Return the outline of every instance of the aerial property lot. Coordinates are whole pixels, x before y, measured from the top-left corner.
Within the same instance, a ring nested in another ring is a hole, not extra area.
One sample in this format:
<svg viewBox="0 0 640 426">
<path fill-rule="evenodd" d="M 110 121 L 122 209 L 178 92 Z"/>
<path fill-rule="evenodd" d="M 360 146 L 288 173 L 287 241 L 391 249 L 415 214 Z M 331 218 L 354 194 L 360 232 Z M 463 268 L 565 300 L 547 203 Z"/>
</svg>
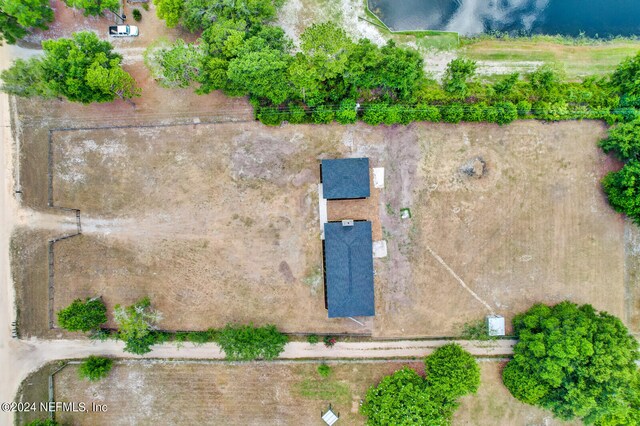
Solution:
<svg viewBox="0 0 640 426">
<path fill-rule="evenodd" d="M 570 298 L 620 316 L 638 329 L 636 299 L 625 306 L 625 260 L 634 267 L 638 256 L 625 256 L 625 222 L 607 204 L 598 184 L 602 175 L 617 167 L 595 144 L 605 133 L 605 126 L 597 122 L 543 123 L 525 120 L 505 127 L 481 124 L 448 125 L 418 124 L 407 127 L 331 126 L 289 126 L 270 128 L 254 123 L 152 127 L 54 132 L 53 139 L 53 204 L 81 209 L 83 235 L 56 243 L 55 284 L 55 311 L 69 304 L 73 299 L 102 295 L 109 308 L 148 296 L 164 316 L 160 326 L 165 329 L 192 330 L 220 326 L 230 321 L 276 324 L 287 332 L 368 333 L 381 337 L 456 335 L 465 322 L 481 319 L 491 311 L 510 317 L 538 301 L 551 303 Z M 389 250 L 387 258 L 374 259 L 375 317 L 359 317 L 364 326 L 345 318 L 328 319 L 324 304 L 318 201 L 319 163 L 321 158 L 367 157 L 372 167 L 385 167 L 385 188 L 380 192 L 377 212 Z M 409 208 L 412 217 L 402 219 L 399 210 Z M 627 255 L 634 247 L 627 241 Z"/>
</svg>

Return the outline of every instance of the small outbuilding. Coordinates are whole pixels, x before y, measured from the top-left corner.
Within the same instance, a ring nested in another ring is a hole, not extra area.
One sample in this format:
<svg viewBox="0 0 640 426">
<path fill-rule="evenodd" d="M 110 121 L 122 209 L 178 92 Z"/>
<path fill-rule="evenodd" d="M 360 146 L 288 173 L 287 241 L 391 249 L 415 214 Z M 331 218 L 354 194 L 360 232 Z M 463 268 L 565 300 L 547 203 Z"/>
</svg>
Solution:
<svg viewBox="0 0 640 426">
<path fill-rule="evenodd" d="M 488 315 L 487 318 L 487 331 L 489 336 L 505 336 L 505 320 L 503 316 L 497 315 Z"/>
<path fill-rule="evenodd" d="M 321 161 L 321 180 L 323 187 L 323 197 L 328 200 L 349 199 L 360 199 L 370 197 L 370 185 L 369 158 L 348 158 L 346 159 L 333 159 Z"/>
<path fill-rule="evenodd" d="M 325 237 L 323 247 L 324 251 L 325 291 L 326 303 L 329 318 L 364 316 L 375 316 L 372 240 L 372 234 L 371 221 L 350 221 L 329 222 L 324 225 Z"/>
</svg>

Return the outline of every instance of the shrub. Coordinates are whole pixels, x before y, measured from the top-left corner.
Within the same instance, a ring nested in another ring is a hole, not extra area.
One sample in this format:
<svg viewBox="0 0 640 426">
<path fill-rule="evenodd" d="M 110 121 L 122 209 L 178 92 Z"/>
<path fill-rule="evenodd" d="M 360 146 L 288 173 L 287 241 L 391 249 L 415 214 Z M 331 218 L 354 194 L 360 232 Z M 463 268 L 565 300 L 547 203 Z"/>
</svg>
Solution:
<svg viewBox="0 0 640 426">
<path fill-rule="evenodd" d="M 145 3 L 142 3 L 142 8 L 146 11 L 150 10 L 149 9 L 149 6 L 147 2 L 143 2 Z"/>
<path fill-rule="evenodd" d="M 312 334 L 307 337 L 308 344 L 309 343 L 313 345 L 317 344 L 319 342 L 319 338 L 316 334 Z"/>
<path fill-rule="evenodd" d="M 618 159 L 625 161 L 632 159 L 640 159 L 640 120 L 627 123 L 620 124 L 609 129 L 608 138 L 601 140 L 599 144 L 602 149 L 607 153 L 613 152 Z"/>
<path fill-rule="evenodd" d="M 114 336 L 111 330 L 101 329 L 95 329 L 90 332 L 89 338 L 92 340 L 105 341 Z"/>
<path fill-rule="evenodd" d="M 319 365 L 317 369 L 318 374 L 322 377 L 325 378 L 326 378 L 330 375 L 332 370 L 331 369 L 328 365 L 323 363 L 324 364 Z"/>
<path fill-rule="evenodd" d="M 97 381 L 107 376 L 111 370 L 113 362 L 110 358 L 94 356 L 89 356 L 86 360 L 81 363 L 79 370 L 79 374 L 81 378 L 87 379 L 90 381 Z"/>
<path fill-rule="evenodd" d="M 439 122 L 441 117 L 440 114 L 440 110 L 435 106 L 430 106 L 426 104 L 418 104 L 414 116 L 417 121 L 422 121 Z"/>
<path fill-rule="evenodd" d="M 276 108 L 272 107 L 259 107 L 257 117 L 259 121 L 266 125 L 271 126 L 277 126 L 281 125 L 285 118 L 285 114 L 280 111 Z"/>
<path fill-rule="evenodd" d="M 461 338 L 465 339 L 474 340 L 493 340 L 497 339 L 497 336 L 490 336 L 488 332 L 487 323 L 483 320 L 473 322 L 464 324 L 462 329 Z"/>
<path fill-rule="evenodd" d="M 518 114 L 516 106 L 510 102 L 497 102 L 494 107 L 496 111 L 496 118 L 495 122 L 501 125 L 507 124 L 512 122 L 518 118 Z"/>
<path fill-rule="evenodd" d="M 133 12 L 132 12 L 134 20 L 137 22 L 141 21 L 142 17 L 142 15 L 139 9 L 133 9 Z"/>
<path fill-rule="evenodd" d="M 449 123 L 459 123 L 462 119 L 464 115 L 464 109 L 462 105 L 458 103 L 453 104 L 449 105 L 443 107 L 441 112 L 443 121 Z"/>
<path fill-rule="evenodd" d="M 196 345 L 200 345 L 211 342 L 215 341 L 216 335 L 216 329 L 209 329 L 205 331 L 194 331 L 186 333 L 186 340 Z"/>
<path fill-rule="evenodd" d="M 362 121 L 370 125 L 375 126 L 383 123 L 387 117 L 388 105 L 384 103 L 374 103 L 366 106 L 363 114 Z"/>
<path fill-rule="evenodd" d="M 69 331 L 81 331 L 86 332 L 94 329 L 98 329 L 101 325 L 107 321 L 106 311 L 106 307 L 100 298 L 94 298 L 88 299 L 84 302 L 79 299 L 74 300 L 69 306 L 61 310 L 57 313 L 58 323 L 60 327 Z"/>
<path fill-rule="evenodd" d="M 251 360 L 262 359 L 269 360 L 277 358 L 283 350 L 288 341 L 287 337 L 278 331 L 274 325 L 268 325 L 256 328 L 252 325 L 235 325 L 227 324 L 224 329 L 220 330 L 216 338 L 216 340 L 225 353 L 227 359 L 234 360 Z"/>
<path fill-rule="evenodd" d="M 350 124 L 355 123 L 357 119 L 356 102 L 351 99 L 344 99 L 340 104 L 339 110 L 336 114 L 336 119 L 339 123 L 344 124 Z"/>
<path fill-rule="evenodd" d="M 515 333 L 519 340 L 514 349 L 514 357 L 503 370 L 504 383 L 514 397 L 523 402 L 551 410 L 559 418 L 565 420 L 580 418 L 587 424 L 630 424 L 633 419 L 637 420 L 640 392 L 637 387 L 639 371 L 635 362 L 639 359 L 638 343 L 619 319 L 606 313 L 599 313 L 590 305 L 579 306 L 569 302 L 563 302 L 554 306 L 536 304 L 526 312 L 515 317 L 513 322 Z M 612 413 L 622 414 L 624 421 L 611 421 Z"/>
<path fill-rule="evenodd" d="M 298 124 L 302 123 L 306 121 L 306 114 L 305 109 L 298 105 L 290 105 L 289 108 L 288 122 L 292 124 Z"/>
<path fill-rule="evenodd" d="M 464 115 L 464 121 L 471 122 L 480 122 L 484 120 L 484 111 L 487 107 L 487 103 L 482 102 L 474 104 L 470 105 L 469 104 L 466 108 Z"/>
<path fill-rule="evenodd" d="M 617 212 L 623 213 L 633 220 L 636 224 L 640 224 L 640 162 L 637 160 L 631 160 L 620 170 L 616 172 L 609 172 L 602 180 L 602 185 L 607 196 L 610 204 Z"/>
<path fill-rule="evenodd" d="M 323 105 L 322 105 L 315 108 L 312 115 L 312 119 L 314 123 L 319 124 L 327 124 L 333 121 L 335 117 L 335 112 L 329 108 Z"/>
<path fill-rule="evenodd" d="M 323 340 L 325 347 L 327 347 L 329 348 L 334 346 L 337 341 L 337 340 L 335 337 L 331 336 L 325 336 Z"/>
<path fill-rule="evenodd" d="M 530 102 L 524 100 L 517 102 L 516 107 L 518 115 L 519 118 L 523 118 L 527 116 L 531 111 L 532 106 Z"/>
</svg>

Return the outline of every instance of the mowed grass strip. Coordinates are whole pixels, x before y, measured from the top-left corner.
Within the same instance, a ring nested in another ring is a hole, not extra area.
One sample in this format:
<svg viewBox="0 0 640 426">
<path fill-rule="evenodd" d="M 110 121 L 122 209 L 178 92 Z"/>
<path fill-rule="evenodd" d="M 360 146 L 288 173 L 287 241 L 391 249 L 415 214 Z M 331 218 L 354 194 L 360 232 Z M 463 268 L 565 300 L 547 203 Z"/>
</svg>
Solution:
<svg viewBox="0 0 640 426">
<path fill-rule="evenodd" d="M 559 42 L 537 40 L 533 39 L 494 39 L 472 42 L 463 49 L 462 56 L 478 61 L 504 61 L 506 67 L 509 62 L 537 61 L 559 65 L 565 69 L 569 78 L 578 79 L 585 76 L 596 75 L 603 75 L 612 71 L 625 58 L 636 54 L 640 49 L 640 41 L 632 41 L 628 40 L 605 42 L 598 44 L 572 45 Z"/>
</svg>

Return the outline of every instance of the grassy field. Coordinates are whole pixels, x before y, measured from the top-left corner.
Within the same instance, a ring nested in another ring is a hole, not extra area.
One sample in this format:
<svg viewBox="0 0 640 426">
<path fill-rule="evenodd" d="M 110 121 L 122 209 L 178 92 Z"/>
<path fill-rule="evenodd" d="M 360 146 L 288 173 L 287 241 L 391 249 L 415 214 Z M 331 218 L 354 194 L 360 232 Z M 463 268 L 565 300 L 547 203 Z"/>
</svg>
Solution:
<svg viewBox="0 0 640 426">
<path fill-rule="evenodd" d="M 521 62 L 537 62 L 553 64 L 565 70 L 569 78 L 574 79 L 592 75 L 602 75 L 612 72 L 619 63 L 627 57 L 635 55 L 640 49 L 640 41 L 630 41 L 626 40 L 605 42 L 595 44 L 573 45 L 560 41 L 552 41 L 553 37 L 538 39 L 496 39 L 480 40 L 464 46 L 461 50 L 461 55 L 477 61 L 499 62 L 501 66 L 507 67 L 511 64 Z"/>
<path fill-rule="evenodd" d="M 239 364 L 196 362 L 118 361 L 108 377 L 95 384 L 78 378 L 78 364 L 69 364 L 54 376 L 55 402 L 84 402 L 88 408 L 94 403 L 108 406 L 108 412 L 58 413 L 55 419 L 69 425 L 141 425 L 164 424 L 187 425 L 212 423 L 230 425 L 323 425 L 319 414 L 331 403 L 335 411 L 340 412 L 340 425 L 363 425 L 366 419 L 357 412 L 367 389 L 383 377 L 407 365 L 424 374 L 422 362 L 381 361 L 377 362 L 329 363 L 333 371 L 328 378 L 321 378 L 317 372 L 318 362 L 255 363 Z M 563 422 L 553 418 L 550 413 L 521 403 L 514 399 L 500 381 L 503 362 L 481 361 L 481 385 L 477 394 L 463 398 L 453 420 L 453 426 L 576 425 L 580 422 Z M 50 365 L 33 374 L 24 382 L 20 399 L 24 401 L 47 401 L 47 376 L 58 366 Z M 28 417 L 20 417 L 17 424 L 22 424 Z"/>
</svg>

